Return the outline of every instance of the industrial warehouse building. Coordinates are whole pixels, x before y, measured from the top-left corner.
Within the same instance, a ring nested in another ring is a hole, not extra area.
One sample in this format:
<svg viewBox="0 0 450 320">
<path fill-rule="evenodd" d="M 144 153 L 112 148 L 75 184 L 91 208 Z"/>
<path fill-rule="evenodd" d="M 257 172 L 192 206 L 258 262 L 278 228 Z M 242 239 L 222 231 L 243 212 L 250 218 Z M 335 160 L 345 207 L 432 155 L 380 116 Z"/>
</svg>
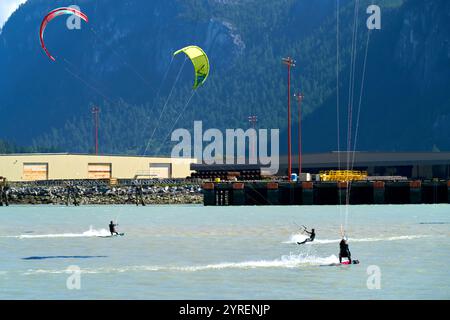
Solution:
<svg viewBox="0 0 450 320">
<path fill-rule="evenodd" d="M 305 172 L 318 173 L 323 170 L 329 170 L 346 169 L 348 159 L 352 162 L 354 170 L 362 170 L 367 171 L 370 176 L 402 176 L 411 179 L 427 180 L 428 179 L 450 179 L 450 152 L 358 152 L 347 154 L 347 152 L 334 152 L 330 153 L 305 154 L 303 158 L 302 168 Z M 283 157 L 280 162 L 282 170 L 287 171 L 287 158 Z M 298 172 L 298 163 L 297 158 L 293 157 L 292 165 L 294 172 Z"/>
<path fill-rule="evenodd" d="M 331 152 L 327 153 L 304 154 L 302 158 L 302 172 L 317 174 L 322 171 L 333 170 L 345 170 L 347 165 L 347 158 L 353 163 L 353 170 L 367 171 L 370 177 L 404 177 L 408 179 L 428 180 L 435 179 L 450 180 L 450 152 L 418 152 L 414 153 L 398 152 L 359 152 L 347 154 L 347 152 Z M 235 176 L 239 176 L 239 180 L 255 180 L 259 179 L 264 171 L 263 167 L 259 165 L 213 165 L 197 164 L 193 163 L 191 169 L 196 172 L 192 176 L 200 178 L 226 177 L 231 174 Z M 280 159 L 280 167 L 278 173 L 279 176 L 287 176 L 288 168 L 288 161 L 287 157 L 283 155 Z M 292 172 L 297 173 L 299 167 L 296 153 L 292 158 Z"/>
<path fill-rule="evenodd" d="M 70 154 L 13 154 L 9 155 L 0 155 L 0 175 L 10 181 L 16 181 L 61 180 L 96 179 L 130 179 L 145 178 L 150 179 L 185 178 L 191 175 L 190 164 L 195 163 L 195 159 L 180 159 L 131 156 L 120 156 L 104 155 L 98 156 L 92 155 Z"/>
</svg>

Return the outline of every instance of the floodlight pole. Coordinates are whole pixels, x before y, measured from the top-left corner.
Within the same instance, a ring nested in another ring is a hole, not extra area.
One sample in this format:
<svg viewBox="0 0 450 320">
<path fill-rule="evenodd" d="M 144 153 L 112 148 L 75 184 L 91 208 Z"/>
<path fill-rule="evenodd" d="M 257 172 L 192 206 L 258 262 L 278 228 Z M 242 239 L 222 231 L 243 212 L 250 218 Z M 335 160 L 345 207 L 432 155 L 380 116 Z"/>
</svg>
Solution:
<svg viewBox="0 0 450 320">
<path fill-rule="evenodd" d="M 93 107 L 92 110 L 91 109 L 94 118 L 95 128 L 95 154 L 98 155 L 99 147 L 98 133 L 99 127 L 99 117 L 100 109 L 97 107 Z"/>
<path fill-rule="evenodd" d="M 294 95 L 297 99 L 298 105 L 298 158 L 299 176 L 302 172 L 302 122 L 301 124 L 302 116 L 302 111 L 301 106 L 304 96 L 304 95 L 300 92 Z"/>
<path fill-rule="evenodd" d="M 295 65 L 295 61 L 290 57 L 289 57 L 281 59 L 286 66 L 287 64 L 288 72 L 288 180 L 291 181 L 292 179 L 291 174 L 292 176 L 292 157 L 291 150 L 292 152 L 291 143 L 291 102 L 290 104 L 291 94 L 290 90 L 291 86 L 291 68 L 296 66 Z"/>
</svg>

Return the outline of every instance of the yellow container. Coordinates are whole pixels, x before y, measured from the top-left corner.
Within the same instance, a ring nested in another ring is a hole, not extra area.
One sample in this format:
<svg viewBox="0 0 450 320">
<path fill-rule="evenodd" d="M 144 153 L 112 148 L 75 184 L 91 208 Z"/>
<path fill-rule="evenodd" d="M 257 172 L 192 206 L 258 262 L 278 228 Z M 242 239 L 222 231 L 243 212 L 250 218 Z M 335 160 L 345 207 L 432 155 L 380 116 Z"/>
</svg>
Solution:
<svg viewBox="0 0 450 320">
<path fill-rule="evenodd" d="M 343 170 L 331 170 L 329 171 L 321 171 L 320 174 L 321 181 L 340 181 L 344 182 L 349 181 L 358 181 L 365 180 L 369 174 L 365 171 L 361 171 Z"/>
</svg>

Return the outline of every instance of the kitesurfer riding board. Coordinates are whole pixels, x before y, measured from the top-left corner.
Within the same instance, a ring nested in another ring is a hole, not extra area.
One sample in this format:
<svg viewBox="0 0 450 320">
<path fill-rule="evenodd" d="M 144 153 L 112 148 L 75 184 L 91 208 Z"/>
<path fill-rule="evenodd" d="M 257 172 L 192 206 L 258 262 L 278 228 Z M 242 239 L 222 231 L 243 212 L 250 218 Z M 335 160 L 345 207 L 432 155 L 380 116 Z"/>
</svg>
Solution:
<svg viewBox="0 0 450 320">
<path fill-rule="evenodd" d="M 114 235 L 118 235 L 120 234 L 116 231 L 115 227 L 119 225 L 117 224 L 115 224 L 112 220 L 109 225 L 109 229 L 112 237 Z"/>
<path fill-rule="evenodd" d="M 348 243 L 343 237 L 339 245 L 340 246 L 339 259 L 339 263 L 343 264 L 342 263 L 342 258 L 347 258 L 348 263 L 347 263 L 348 265 L 351 260 L 351 253 L 349 249 Z"/>
<path fill-rule="evenodd" d="M 351 257 L 351 252 L 350 252 L 347 239 L 343 237 L 339 244 L 340 249 L 339 256 L 339 263 L 337 264 L 330 264 L 335 266 L 344 265 L 359 264 L 359 260 L 352 260 Z M 343 258 L 347 259 L 343 261 Z"/>
<path fill-rule="evenodd" d="M 315 238 L 316 234 L 315 233 L 315 229 L 312 229 L 311 232 L 307 231 L 306 227 L 304 227 L 304 232 L 308 234 L 310 237 L 306 239 L 302 242 L 297 242 L 298 245 L 301 245 L 306 243 L 307 242 L 313 242 Z"/>
</svg>

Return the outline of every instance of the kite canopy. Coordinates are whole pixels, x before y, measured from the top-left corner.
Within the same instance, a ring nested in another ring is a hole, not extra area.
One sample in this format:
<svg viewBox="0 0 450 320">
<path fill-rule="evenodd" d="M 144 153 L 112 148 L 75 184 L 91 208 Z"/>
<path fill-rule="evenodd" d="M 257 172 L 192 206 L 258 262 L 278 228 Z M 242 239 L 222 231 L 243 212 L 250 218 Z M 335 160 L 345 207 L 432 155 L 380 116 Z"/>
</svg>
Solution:
<svg viewBox="0 0 450 320">
<path fill-rule="evenodd" d="M 195 77 L 195 82 L 193 88 L 194 90 L 203 85 L 208 77 L 210 69 L 210 66 L 208 58 L 206 54 L 200 47 L 196 46 L 188 46 L 175 52 L 174 55 L 175 56 L 182 52 L 186 54 L 190 59 L 194 65 Z"/>
<path fill-rule="evenodd" d="M 82 19 L 86 22 L 88 22 L 88 18 L 85 14 L 78 10 L 73 8 L 67 7 L 62 7 L 53 10 L 46 15 L 43 20 L 40 27 L 40 42 L 43 49 L 47 55 L 51 60 L 56 61 L 54 57 L 50 54 L 45 45 L 44 40 L 44 32 L 48 23 L 55 18 L 62 15 L 75 15 Z"/>
</svg>

